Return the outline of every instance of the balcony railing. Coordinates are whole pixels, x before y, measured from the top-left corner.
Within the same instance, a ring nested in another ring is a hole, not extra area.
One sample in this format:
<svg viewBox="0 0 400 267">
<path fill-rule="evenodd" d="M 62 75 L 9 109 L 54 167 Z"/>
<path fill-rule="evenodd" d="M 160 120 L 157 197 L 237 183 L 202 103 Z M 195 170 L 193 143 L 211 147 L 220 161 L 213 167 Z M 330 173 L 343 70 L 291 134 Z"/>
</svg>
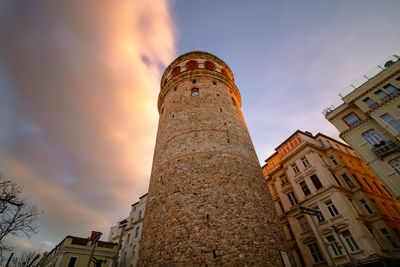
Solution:
<svg viewBox="0 0 400 267">
<path fill-rule="evenodd" d="M 377 144 L 376 143 L 372 149 L 378 158 L 382 159 L 383 157 L 396 151 L 400 148 L 399 147 L 391 141 L 381 141 L 381 143 Z"/>
</svg>

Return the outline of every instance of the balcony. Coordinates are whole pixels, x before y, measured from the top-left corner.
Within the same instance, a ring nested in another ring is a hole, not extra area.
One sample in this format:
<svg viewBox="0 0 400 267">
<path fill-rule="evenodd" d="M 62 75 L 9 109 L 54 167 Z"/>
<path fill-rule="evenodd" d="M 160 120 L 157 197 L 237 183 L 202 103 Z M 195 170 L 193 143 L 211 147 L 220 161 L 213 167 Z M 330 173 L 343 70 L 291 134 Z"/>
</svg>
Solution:
<svg viewBox="0 0 400 267">
<path fill-rule="evenodd" d="M 398 150 L 399 148 L 398 146 L 391 141 L 382 141 L 378 144 L 375 144 L 373 148 L 372 149 L 376 155 L 379 159 L 383 159 L 386 155 L 390 154 Z"/>
</svg>

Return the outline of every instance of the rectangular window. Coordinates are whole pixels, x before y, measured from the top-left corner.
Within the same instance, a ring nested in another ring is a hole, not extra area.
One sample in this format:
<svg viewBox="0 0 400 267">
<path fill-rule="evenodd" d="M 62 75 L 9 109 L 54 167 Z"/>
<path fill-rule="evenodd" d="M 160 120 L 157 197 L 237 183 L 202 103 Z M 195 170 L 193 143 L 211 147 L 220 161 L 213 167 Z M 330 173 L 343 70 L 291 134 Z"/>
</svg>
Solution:
<svg viewBox="0 0 400 267">
<path fill-rule="evenodd" d="M 331 172 L 332 175 L 339 186 L 343 186 L 342 185 L 334 173 Z"/>
<path fill-rule="evenodd" d="M 286 226 L 288 230 L 290 237 L 292 240 L 296 238 L 295 237 L 291 227 L 289 223 L 287 223 Z"/>
<path fill-rule="evenodd" d="M 374 190 L 365 178 L 363 178 L 364 181 L 367 185 L 371 191 L 375 191 Z"/>
<path fill-rule="evenodd" d="M 386 141 L 379 132 L 378 133 L 375 129 L 371 129 L 366 132 L 363 133 L 362 136 L 372 148 L 373 148 L 381 144 Z"/>
<path fill-rule="evenodd" d="M 345 240 L 349 247 L 352 252 L 357 251 L 359 250 L 359 246 L 357 244 L 349 231 L 345 231 L 343 232 L 342 233 L 342 234 Z"/>
<path fill-rule="evenodd" d="M 75 267 L 75 265 L 77 261 L 77 257 L 71 257 L 69 260 L 67 267 Z"/>
<path fill-rule="evenodd" d="M 368 97 L 367 96 L 364 100 L 363 98 L 363 102 L 367 104 L 370 108 L 374 108 L 377 104 L 375 101 Z"/>
<path fill-rule="evenodd" d="M 278 201 L 278 203 L 282 213 L 286 212 L 285 211 L 283 205 L 281 201 Z"/>
<path fill-rule="evenodd" d="M 301 188 L 302 189 L 305 196 L 310 195 L 308 194 L 312 194 L 311 193 L 305 181 L 303 181 L 299 183 Z"/>
<path fill-rule="evenodd" d="M 393 159 L 388 162 L 391 167 L 395 170 L 398 175 L 400 175 L 400 157 L 397 157 Z"/>
<path fill-rule="evenodd" d="M 384 86 L 384 90 L 385 88 L 390 94 L 395 95 L 399 93 L 400 92 L 397 88 L 390 84 L 386 84 L 388 85 Z"/>
<path fill-rule="evenodd" d="M 354 114 L 356 113 L 350 113 L 350 114 L 344 117 L 343 119 L 349 126 L 353 126 L 359 123 L 360 122 L 359 118 Z"/>
<path fill-rule="evenodd" d="M 362 189 L 363 187 L 363 185 L 357 177 L 356 175 L 352 174 L 354 179 L 355 179 L 355 180 L 359 185 Z"/>
<path fill-rule="evenodd" d="M 334 217 L 338 215 L 339 215 L 339 213 L 335 206 L 334 205 L 332 201 L 329 201 L 325 203 L 332 217 Z"/>
<path fill-rule="evenodd" d="M 142 217 L 142 211 L 139 211 L 139 219 L 143 218 Z"/>
<path fill-rule="evenodd" d="M 344 252 L 342 252 L 342 248 L 335 239 L 333 235 L 327 237 L 327 241 L 329 242 L 331 247 L 333 251 L 336 256 L 340 255 Z"/>
<path fill-rule="evenodd" d="M 339 165 L 335 158 L 336 157 L 331 156 L 330 159 L 334 165 L 334 166 L 338 166 Z"/>
<path fill-rule="evenodd" d="M 138 237 L 139 229 L 139 225 L 136 229 L 135 236 L 135 238 Z"/>
<path fill-rule="evenodd" d="M 400 125 L 393 117 L 393 116 L 388 113 L 386 113 L 382 115 L 381 114 L 380 118 L 392 127 L 396 132 L 400 133 Z"/>
<path fill-rule="evenodd" d="M 370 215 L 374 214 L 373 210 L 369 207 L 367 203 L 364 199 L 360 199 L 360 202 L 369 215 Z"/>
<path fill-rule="evenodd" d="M 295 205 L 298 204 L 297 198 L 295 196 L 294 192 L 289 192 L 287 195 L 290 202 L 293 207 Z"/>
<path fill-rule="evenodd" d="M 378 186 L 376 182 L 373 181 L 373 183 L 378 190 L 381 194 L 384 194 L 380 187 Z"/>
<path fill-rule="evenodd" d="M 299 249 L 296 249 L 296 253 L 298 257 L 300 260 L 302 266 L 306 266 L 304 259 Z"/>
<path fill-rule="evenodd" d="M 302 215 L 298 217 L 297 218 L 301 231 L 304 232 L 310 231 L 311 229 L 309 225 L 307 220 L 304 215 Z"/>
<path fill-rule="evenodd" d="M 317 244 L 315 243 L 308 245 L 310 251 L 315 263 L 318 263 L 323 261 L 324 260 L 321 252 Z"/>
<path fill-rule="evenodd" d="M 325 219 L 324 216 L 323 216 L 321 211 L 320 210 L 318 206 L 313 207 L 314 210 L 317 210 L 321 212 L 321 214 L 322 215 L 318 216 L 317 217 L 318 222 L 322 222 L 326 220 Z"/>
<path fill-rule="evenodd" d="M 286 175 L 284 174 L 279 177 L 279 178 L 282 186 L 288 183 L 288 179 Z"/>
<path fill-rule="evenodd" d="M 291 166 L 295 175 L 299 174 L 300 172 L 296 164 L 294 164 Z"/>
<path fill-rule="evenodd" d="M 347 185 L 351 188 L 350 189 L 354 188 L 355 186 L 354 184 L 347 175 L 345 172 L 343 175 L 342 173 L 342 176 Z"/>
<path fill-rule="evenodd" d="M 309 165 L 310 167 L 310 164 L 307 159 L 306 157 L 303 157 L 301 160 L 304 167 L 307 168 Z"/>
<path fill-rule="evenodd" d="M 317 191 L 320 188 L 322 188 L 322 185 L 317 175 L 316 174 L 312 174 L 314 175 L 310 176 L 310 178 L 316 189 Z"/>
<path fill-rule="evenodd" d="M 389 95 L 388 95 L 384 92 L 381 90 L 377 90 L 375 93 L 380 99 L 384 101 L 388 99 L 389 99 Z"/>
<path fill-rule="evenodd" d="M 381 228 L 380 230 L 383 235 L 389 243 L 393 248 L 398 248 L 398 246 L 394 239 L 393 238 L 389 233 L 386 228 Z"/>
</svg>

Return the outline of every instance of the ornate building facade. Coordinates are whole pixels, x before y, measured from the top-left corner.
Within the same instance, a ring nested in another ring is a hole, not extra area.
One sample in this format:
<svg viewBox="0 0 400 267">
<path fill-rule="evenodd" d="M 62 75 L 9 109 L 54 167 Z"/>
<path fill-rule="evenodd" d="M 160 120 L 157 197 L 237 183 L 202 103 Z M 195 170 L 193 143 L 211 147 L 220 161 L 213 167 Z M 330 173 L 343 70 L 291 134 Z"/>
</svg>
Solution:
<svg viewBox="0 0 400 267">
<path fill-rule="evenodd" d="M 346 141 L 360 156 L 396 197 L 400 202 L 400 61 L 398 56 L 391 56 L 380 64 L 372 69 L 352 84 L 346 88 L 339 94 L 341 98 L 337 103 L 324 110 L 325 118 L 334 125 L 340 133 L 340 137 Z"/>
<path fill-rule="evenodd" d="M 133 267 L 137 266 L 138 253 L 142 231 L 143 225 L 143 220 L 145 213 L 145 208 L 146 204 L 147 194 L 141 196 L 137 202 L 131 205 L 131 210 L 129 216 L 111 228 L 109 234 L 108 241 L 112 242 L 119 243 L 120 238 L 122 229 L 124 229 L 122 234 L 121 245 L 119 252 L 118 266 L 123 267 Z"/>
<path fill-rule="evenodd" d="M 353 262 L 357 264 L 376 264 L 384 262 L 400 262 L 400 244 L 399 240 L 400 228 L 400 205 L 394 197 L 374 174 L 349 146 L 320 133 L 314 136 L 309 132 L 303 132 L 298 130 L 276 148 L 276 152 L 267 159 L 263 171 L 271 191 L 280 222 L 284 227 L 286 236 L 297 266 L 322 266 L 345 265 Z M 323 216 L 313 218 L 309 215 L 301 212 L 299 206 L 312 209 L 321 212 Z M 325 247 L 328 242 L 329 246 Z"/>
</svg>

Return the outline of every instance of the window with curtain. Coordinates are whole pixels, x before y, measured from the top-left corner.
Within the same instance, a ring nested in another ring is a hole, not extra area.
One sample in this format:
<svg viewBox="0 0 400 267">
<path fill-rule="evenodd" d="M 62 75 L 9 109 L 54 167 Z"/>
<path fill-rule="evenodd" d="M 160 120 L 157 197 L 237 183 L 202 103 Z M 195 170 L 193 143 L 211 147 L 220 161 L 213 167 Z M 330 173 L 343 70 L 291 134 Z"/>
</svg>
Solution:
<svg viewBox="0 0 400 267">
<path fill-rule="evenodd" d="M 373 147 L 376 145 L 379 145 L 383 140 L 383 142 L 386 141 L 379 132 L 374 129 L 371 129 L 366 132 L 363 133 L 362 136 L 372 148 Z"/>
<path fill-rule="evenodd" d="M 400 133 L 400 125 L 394 117 L 388 113 L 386 113 L 382 115 L 381 114 L 380 118 L 392 127 L 396 132 Z"/>
</svg>

